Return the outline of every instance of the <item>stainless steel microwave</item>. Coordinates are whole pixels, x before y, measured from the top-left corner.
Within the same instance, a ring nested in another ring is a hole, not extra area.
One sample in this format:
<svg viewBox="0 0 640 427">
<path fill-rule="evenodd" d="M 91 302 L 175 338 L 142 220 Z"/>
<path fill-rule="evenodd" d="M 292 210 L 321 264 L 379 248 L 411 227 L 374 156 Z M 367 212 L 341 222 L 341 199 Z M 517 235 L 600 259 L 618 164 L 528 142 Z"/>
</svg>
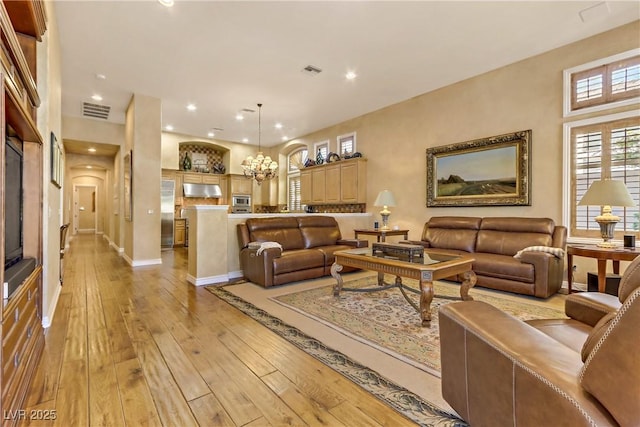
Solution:
<svg viewBox="0 0 640 427">
<path fill-rule="evenodd" d="M 233 195 L 232 198 L 232 207 L 251 207 L 251 196 L 249 195 Z"/>
</svg>

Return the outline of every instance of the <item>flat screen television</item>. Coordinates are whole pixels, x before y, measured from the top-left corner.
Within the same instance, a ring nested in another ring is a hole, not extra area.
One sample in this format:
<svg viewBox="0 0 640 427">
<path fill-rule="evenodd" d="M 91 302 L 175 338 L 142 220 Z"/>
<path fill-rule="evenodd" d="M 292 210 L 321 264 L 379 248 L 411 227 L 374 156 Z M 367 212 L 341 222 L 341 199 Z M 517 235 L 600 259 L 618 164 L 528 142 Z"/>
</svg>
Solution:
<svg viewBox="0 0 640 427">
<path fill-rule="evenodd" d="M 4 229 L 5 233 L 5 255 L 4 266 L 5 270 L 17 263 L 23 258 L 23 199 L 22 194 L 23 154 L 20 140 L 15 141 L 8 137 L 6 143 L 5 158 L 5 225 Z"/>
</svg>

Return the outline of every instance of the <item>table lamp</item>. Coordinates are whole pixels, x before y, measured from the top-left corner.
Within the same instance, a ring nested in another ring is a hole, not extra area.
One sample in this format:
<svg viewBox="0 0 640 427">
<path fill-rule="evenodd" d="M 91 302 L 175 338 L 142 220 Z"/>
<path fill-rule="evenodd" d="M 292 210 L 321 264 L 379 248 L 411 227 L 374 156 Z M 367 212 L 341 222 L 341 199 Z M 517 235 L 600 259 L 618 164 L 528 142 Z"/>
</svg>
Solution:
<svg viewBox="0 0 640 427">
<path fill-rule="evenodd" d="M 594 219 L 599 225 L 603 242 L 598 243 L 597 246 L 607 248 L 611 248 L 617 246 L 611 240 L 614 235 L 615 224 L 621 219 L 617 216 L 611 214 L 611 206 L 633 207 L 635 204 L 623 181 L 617 180 L 605 179 L 603 180 L 597 180 L 592 183 L 580 201 L 578 205 L 593 205 L 602 206 L 601 214 Z"/>
<path fill-rule="evenodd" d="M 388 209 L 389 206 L 394 207 L 396 204 L 395 199 L 391 191 L 387 190 L 382 190 L 384 191 L 380 191 L 373 205 L 378 207 L 382 206 L 383 208 L 380 212 L 382 219 L 382 230 L 389 230 L 388 220 L 390 215 L 390 211 Z"/>
</svg>

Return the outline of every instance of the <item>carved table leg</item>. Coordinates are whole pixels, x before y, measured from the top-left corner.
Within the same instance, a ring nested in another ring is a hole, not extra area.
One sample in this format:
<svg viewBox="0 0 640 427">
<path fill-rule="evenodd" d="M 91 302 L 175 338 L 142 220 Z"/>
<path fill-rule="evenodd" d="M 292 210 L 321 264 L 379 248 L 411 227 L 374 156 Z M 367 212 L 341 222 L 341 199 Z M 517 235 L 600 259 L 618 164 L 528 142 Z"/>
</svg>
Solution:
<svg viewBox="0 0 640 427">
<path fill-rule="evenodd" d="M 378 286 L 384 286 L 384 274 L 383 272 L 379 272 L 377 273 L 378 281 Z"/>
<path fill-rule="evenodd" d="M 421 291 L 420 300 L 420 317 L 421 315 L 422 326 L 430 326 L 431 318 L 431 314 L 430 307 L 434 296 L 433 281 L 428 281 L 420 280 L 420 287 Z"/>
<path fill-rule="evenodd" d="M 331 270 L 331 276 L 335 278 L 336 280 L 336 284 L 334 287 L 333 293 L 335 297 L 338 297 L 343 286 L 343 280 L 340 274 L 339 274 L 341 270 L 342 272 L 343 266 L 334 262 L 332 265 Z"/>
<path fill-rule="evenodd" d="M 464 301 L 470 301 L 474 298 L 468 295 L 469 291 L 477 282 L 477 277 L 475 273 L 471 270 L 461 274 L 462 280 L 460 291 L 461 299 Z"/>
</svg>

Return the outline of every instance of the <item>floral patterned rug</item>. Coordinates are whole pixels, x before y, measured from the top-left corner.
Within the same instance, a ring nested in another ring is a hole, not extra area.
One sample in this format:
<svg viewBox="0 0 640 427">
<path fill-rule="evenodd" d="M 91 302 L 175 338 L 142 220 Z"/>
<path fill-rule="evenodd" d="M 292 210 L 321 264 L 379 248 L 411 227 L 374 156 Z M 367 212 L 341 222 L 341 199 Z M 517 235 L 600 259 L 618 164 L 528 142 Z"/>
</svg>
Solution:
<svg viewBox="0 0 640 427">
<path fill-rule="evenodd" d="M 366 293 L 349 291 L 343 291 L 337 299 L 333 295 L 333 286 L 328 286 L 272 297 L 277 302 L 333 328 L 351 337 L 387 353 L 405 362 L 438 376 L 440 371 L 440 360 L 437 309 L 443 305 L 459 300 L 459 284 L 436 281 L 434 288 L 436 295 L 432 303 L 432 319 L 430 327 L 422 327 L 418 313 L 404 298 L 398 288 Z M 545 318 L 565 318 L 563 310 L 542 305 L 533 298 L 508 296 L 472 289 L 470 294 L 475 300 L 484 301 L 522 320 Z M 360 289 L 378 286 L 376 275 L 344 283 L 344 287 Z M 408 292 L 410 298 L 419 306 L 419 294 Z M 410 279 L 403 279 L 404 283 L 417 289 L 417 282 Z M 391 282 L 394 278 L 388 275 L 384 281 Z"/>
</svg>

